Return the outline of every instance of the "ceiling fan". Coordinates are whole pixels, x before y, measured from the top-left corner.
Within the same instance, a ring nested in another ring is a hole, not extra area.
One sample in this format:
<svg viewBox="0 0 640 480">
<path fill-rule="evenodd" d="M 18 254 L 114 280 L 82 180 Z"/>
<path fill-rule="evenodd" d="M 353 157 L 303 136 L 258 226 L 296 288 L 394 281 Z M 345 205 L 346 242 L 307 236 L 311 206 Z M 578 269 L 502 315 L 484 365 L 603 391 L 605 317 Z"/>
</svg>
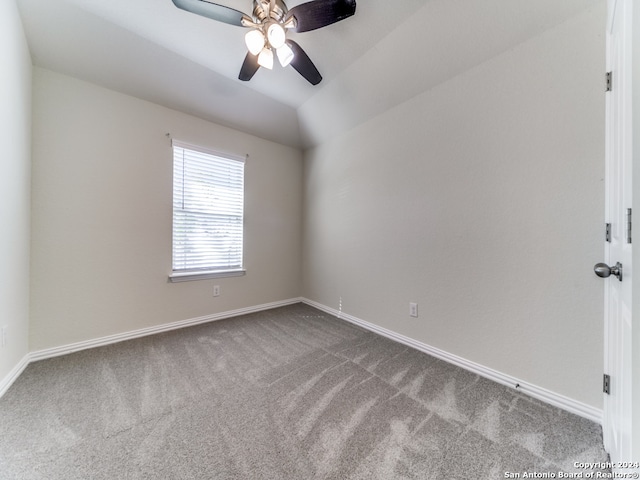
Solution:
<svg viewBox="0 0 640 480">
<path fill-rule="evenodd" d="M 294 41 L 286 38 L 287 29 L 299 33 L 317 29 L 338 22 L 355 14 L 357 0 L 315 0 L 298 5 L 289 10 L 283 0 L 253 0 L 253 12 L 250 16 L 229 7 L 204 0 L 171 0 L 178 8 L 222 22 L 252 29 L 244 36 L 248 51 L 240 71 L 239 80 L 249 81 L 261 66 L 268 69 L 273 69 L 274 49 L 279 61 L 283 67 L 290 65 L 314 86 L 321 82 L 322 77 L 313 63 L 301 47 Z"/>
</svg>

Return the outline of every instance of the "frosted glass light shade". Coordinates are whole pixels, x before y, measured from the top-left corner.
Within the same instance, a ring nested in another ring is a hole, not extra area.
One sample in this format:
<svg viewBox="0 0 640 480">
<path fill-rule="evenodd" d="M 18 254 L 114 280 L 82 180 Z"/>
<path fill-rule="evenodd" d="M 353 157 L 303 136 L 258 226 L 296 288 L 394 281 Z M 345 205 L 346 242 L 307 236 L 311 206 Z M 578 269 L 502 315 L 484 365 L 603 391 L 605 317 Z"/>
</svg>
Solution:
<svg viewBox="0 0 640 480">
<path fill-rule="evenodd" d="M 286 39 L 286 34 L 284 28 L 280 24 L 276 23 L 272 23 L 267 30 L 267 35 L 269 43 L 273 48 L 277 49 L 281 48 L 284 44 Z"/>
<path fill-rule="evenodd" d="M 258 64 L 261 66 L 270 70 L 273 69 L 273 52 L 268 48 L 263 48 L 258 57 Z"/>
<path fill-rule="evenodd" d="M 294 58 L 294 54 L 291 48 L 286 44 L 284 44 L 276 51 L 280 64 L 284 67 L 288 66 Z"/>
<path fill-rule="evenodd" d="M 248 49 L 251 54 L 257 55 L 261 52 L 264 47 L 266 42 L 263 33 L 259 30 L 254 29 L 249 31 L 245 36 L 245 42 Z"/>
</svg>

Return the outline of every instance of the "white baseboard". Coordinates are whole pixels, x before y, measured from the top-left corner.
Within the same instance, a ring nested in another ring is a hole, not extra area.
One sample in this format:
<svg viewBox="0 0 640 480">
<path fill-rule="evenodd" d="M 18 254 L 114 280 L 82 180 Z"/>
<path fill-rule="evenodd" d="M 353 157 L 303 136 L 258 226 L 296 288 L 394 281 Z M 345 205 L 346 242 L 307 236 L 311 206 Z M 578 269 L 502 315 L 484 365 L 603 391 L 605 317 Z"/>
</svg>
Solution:
<svg viewBox="0 0 640 480">
<path fill-rule="evenodd" d="M 29 353 L 22 358 L 19 362 L 9 373 L 9 374 L 2 379 L 0 379 L 0 399 L 9 388 L 21 374 L 28 365 L 30 360 L 29 359 Z"/>
<path fill-rule="evenodd" d="M 521 380 L 402 335 L 306 298 L 294 298 L 286 300 L 279 301 L 165 324 L 99 338 L 32 352 L 26 355 L 11 371 L 6 377 L 0 380 L 0 398 L 25 369 L 29 363 L 72 353 L 78 351 L 98 347 L 177 329 L 271 309 L 302 302 L 327 313 L 393 340 L 465 369 L 496 382 L 519 390 L 544 402 L 593 421 L 602 425 L 603 411 L 573 399 Z"/>
<path fill-rule="evenodd" d="M 431 346 L 337 310 L 306 298 L 302 298 L 302 302 L 320 310 L 373 332 L 455 365 L 506 386 L 517 389 L 530 396 L 544 402 L 602 425 L 603 417 L 602 410 L 541 387 L 533 385 L 511 376 Z"/>
<path fill-rule="evenodd" d="M 12 370 L 6 377 L 0 380 L 0 398 L 4 394 L 30 363 L 79 351 L 102 346 L 191 326 L 262 311 L 302 302 L 302 298 L 293 298 L 286 300 L 268 303 L 219 313 L 170 323 L 131 331 L 65 345 L 41 350 L 28 353 Z"/>
<path fill-rule="evenodd" d="M 107 336 L 99 338 L 41 350 L 32 352 L 29 355 L 30 362 L 42 360 L 83 350 L 107 345 L 133 339 L 196 325 L 276 308 L 301 302 L 301 298 L 295 298 L 286 300 L 268 303 L 194 318 L 155 326 Z"/>
</svg>

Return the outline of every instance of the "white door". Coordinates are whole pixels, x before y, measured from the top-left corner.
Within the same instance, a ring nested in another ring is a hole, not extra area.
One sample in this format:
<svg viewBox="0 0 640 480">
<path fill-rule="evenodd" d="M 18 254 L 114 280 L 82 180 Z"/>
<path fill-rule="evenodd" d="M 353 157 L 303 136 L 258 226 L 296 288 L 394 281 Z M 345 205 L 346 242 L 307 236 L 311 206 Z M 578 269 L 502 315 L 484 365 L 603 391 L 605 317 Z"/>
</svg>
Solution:
<svg viewBox="0 0 640 480">
<path fill-rule="evenodd" d="M 612 267 L 612 273 L 605 281 L 605 371 L 610 377 L 610 394 L 605 394 L 603 427 L 605 447 L 610 454 L 612 462 L 631 461 L 631 356 L 632 254 L 632 241 L 628 215 L 632 206 L 632 187 L 631 72 L 631 10 L 633 0 L 608 0 L 607 49 L 607 72 L 611 72 L 611 89 L 606 95 L 606 220 L 610 227 L 610 238 L 605 247 L 605 263 L 609 266 L 621 265 L 619 276 L 615 276 L 616 269 Z M 606 267 L 601 267 L 601 274 L 607 274 Z"/>
</svg>

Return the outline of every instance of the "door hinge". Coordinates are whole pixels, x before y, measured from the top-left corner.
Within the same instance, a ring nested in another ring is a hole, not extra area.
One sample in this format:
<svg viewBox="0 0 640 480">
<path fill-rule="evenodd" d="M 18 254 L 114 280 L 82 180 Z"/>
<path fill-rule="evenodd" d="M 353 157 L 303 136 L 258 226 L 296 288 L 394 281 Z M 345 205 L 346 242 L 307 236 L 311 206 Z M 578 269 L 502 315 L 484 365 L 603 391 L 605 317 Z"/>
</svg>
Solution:
<svg viewBox="0 0 640 480">
<path fill-rule="evenodd" d="M 611 242 L 611 225 L 610 223 L 606 223 L 605 232 L 605 238 L 606 242 Z"/>
<path fill-rule="evenodd" d="M 607 72 L 605 75 L 606 90 L 604 91 L 608 92 L 612 90 L 612 72 Z"/>
<path fill-rule="evenodd" d="M 603 380 L 603 392 L 606 394 L 610 394 L 610 382 L 611 380 L 609 375 L 605 374 L 604 373 Z"/>
<path fill-rule="evenodd" d="M 632 209 L 628 207 L 627 212 L 627 243 L 630 244 L 632 243 Z"/>
</svg>

